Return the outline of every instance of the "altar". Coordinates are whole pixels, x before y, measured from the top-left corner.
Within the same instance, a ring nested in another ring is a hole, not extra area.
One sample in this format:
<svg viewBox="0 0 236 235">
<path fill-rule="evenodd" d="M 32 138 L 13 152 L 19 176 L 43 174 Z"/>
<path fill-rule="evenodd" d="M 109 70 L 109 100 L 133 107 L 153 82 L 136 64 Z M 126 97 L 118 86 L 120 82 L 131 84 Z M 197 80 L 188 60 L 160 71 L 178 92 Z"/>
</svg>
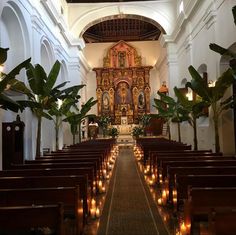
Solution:
<svg viewBox="0 0 236 235">
<path fill-rule="evenodd" d="M 126 133 L 130 133 L 134 124 L 139 124 L 140 117 L 144 114 L 150 113 L 150 87 L 149 82 L 151 66 L 142 66 L 142 59 L 137 50 L 131 45 L 123 41 L 119 41 L 107 50 L 103 59 L 103 67 L 93 68 L 96 73 L 96 77 L 97 87 L 96 91 L 97 99 L 97 114 L 99 117 L 104 116 L 110 116 L 112 125 L 117 125 L 120 132 L 120 134 Z M 123 124 L 123 117 L 127 118 Z"/>
<path fill-rule="evenodd" d="M 125 117 L 121 117 L 121 124 L 116 126 L 118 127 L 117 128 L 119 132 L 119 135 L 130 135 L 132 131 L 133 126 L 131 125 L 133 124 L 128 124 L 128 119 L 125 115 Z"/>
</svg>

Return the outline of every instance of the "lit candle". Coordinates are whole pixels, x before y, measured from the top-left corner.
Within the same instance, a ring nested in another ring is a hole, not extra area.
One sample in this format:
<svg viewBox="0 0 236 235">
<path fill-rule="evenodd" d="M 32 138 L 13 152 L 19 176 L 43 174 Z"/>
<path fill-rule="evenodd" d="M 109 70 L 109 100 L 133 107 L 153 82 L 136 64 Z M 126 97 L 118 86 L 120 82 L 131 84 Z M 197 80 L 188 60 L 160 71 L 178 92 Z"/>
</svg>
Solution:
<svg viewBox="0 0 236 235">
<path fill-rule="evenodd" d="M 95 218 L 96 212 L 94 208 L 93 207 L 90 211 L 91 217 L 93 220 Z"/>
<path fill-rule="evenodd" d="M 106 178 L 106 169 L 104 169 L 103 172 L 103 177 Z"/>
<path fill-rule="evenodd" d="M 96 210 L 96 217 L 99 218 L 100 216 L 100 211 L 98 207 Z"/>
<path fill-rule="evenodd" d="M 160 197 L 158 200 L 158 205 L 162 205 L 162 199 Z"/>
<path fill-rule="evenodd" d="M 149 184 L 151 187 L 154 183 L 152 179 L 149 179 Z"/>
<path fill-rule="evenodd" d="M 166 190 L 163 190 L 162 193 L 162 200 L 164 206 L 165 204 L 166 206 L 167 198 Z"/>
<path fill-rule="evenodd" d="M 98 183 L 98 189 L 101 194 L 102 191 L 102 183 L 101 179 Z"/>
<path fill-rule="evenodd" d="M 105 193 L 106 189 L 105 190 L 105 186 L 102 187 L 102 192 Z"/>
<path fill-rule="evenodd" d="M 187 231 L 187 229 L 184 222 L 183 222 L 180 227 L 180 231 L 182 235 L 185 235 Z"/>
<path fill-rule="evenodd" d="M 96 203 L 95 199 L 92 199 L 91 202 L 91 207 L 94 208 L 96 207 Z"/>
<path fill-rule="evenodd" d="M 155 180 L 156 176 L 155 178 L 155 174 L 152 174 L 152 180 Z"/>
<path fill-rule="evenodd" d="M 173 204 L 176 205 L 177 205 L 177 198 L 173 198 Z"/>
</svg>

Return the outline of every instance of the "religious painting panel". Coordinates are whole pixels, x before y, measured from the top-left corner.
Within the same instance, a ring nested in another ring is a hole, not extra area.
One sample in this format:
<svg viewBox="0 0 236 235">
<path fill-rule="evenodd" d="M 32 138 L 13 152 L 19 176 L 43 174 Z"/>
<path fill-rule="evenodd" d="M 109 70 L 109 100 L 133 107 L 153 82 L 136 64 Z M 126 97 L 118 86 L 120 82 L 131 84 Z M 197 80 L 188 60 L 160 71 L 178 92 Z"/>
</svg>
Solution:
<svg viewBox="0 0 236 235">
<path fill-rule="evenodd" d="M 117 86 L 116 90 L 115 103 L 118 104 L 132 104 L 132 101 L 131 92 L 129 88 L 129 86 L 127 82 L 120 82 Z"/>
<path fill-rule="evenodd" d="M 145 99 L 144 93 L 145 92 L 141 91 L 138 96 L 138 109 L 140 110 L 144 110 L 145 108 L 145 102 L 146 104 Z"/>
<path fill-rule="evenodd" d="M 104 92 L 103 94 L 102 103 L 102 110 L 103 114 L 108 113 L 109 113 L 110 109 L 110 98 L 108 92 Z"/>
</svg>

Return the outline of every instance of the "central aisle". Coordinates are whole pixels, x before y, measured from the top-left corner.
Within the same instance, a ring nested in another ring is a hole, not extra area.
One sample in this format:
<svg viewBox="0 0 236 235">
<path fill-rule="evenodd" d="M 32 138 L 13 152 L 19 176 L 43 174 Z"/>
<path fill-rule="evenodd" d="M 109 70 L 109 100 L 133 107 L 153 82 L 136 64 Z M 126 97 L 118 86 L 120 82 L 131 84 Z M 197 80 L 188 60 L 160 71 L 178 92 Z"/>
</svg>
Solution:
<svg viewBox="0 0 236 235">
<path fill-rule="evenodd" d="M 120 152 L 117 158 L 116 163 L 105 202 L 102 215 L 100 219 L 100 225 L 98 231 L 98 235 L 169 235 L 163 224 L 158 212 L 155 204 L 152 199 L 148 189 L 139 173 L 133 153 L 133 149 L 124 146 L 120 148 Z"/>
</svg>

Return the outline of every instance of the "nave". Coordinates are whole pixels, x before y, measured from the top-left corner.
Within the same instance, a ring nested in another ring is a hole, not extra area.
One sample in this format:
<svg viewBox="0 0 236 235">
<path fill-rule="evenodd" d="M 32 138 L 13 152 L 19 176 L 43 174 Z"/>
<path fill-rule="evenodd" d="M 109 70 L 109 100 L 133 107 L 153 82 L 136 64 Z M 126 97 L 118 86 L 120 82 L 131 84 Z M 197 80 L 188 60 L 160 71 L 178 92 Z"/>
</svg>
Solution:
<svg viewBox="0 0 236 235">
<path fill-rule="evenodd" d="M 143 177 L 140 173 L 135 159 L 133 154 L 133 150 L 132 146 L 128 147 L 121 147 L 116 161 L 116 165 L 114 169 L 113 176 L 109 188 L 100 222 L 100 224 L 97 235 L 124 235 L 122 234 L 131 235 L 167 235 L 168 233 L 157 210 L 157 208 L 151 196 Z"/>
<path fill-rule="evenodd" d="M 10 169 L 0 171 L 0 235 L 7 235 L 47 235 L 121 235 L 125 234 L 146 235 L 152 234 L 167 235 L 234 235 L 236 230 L 236 200 L 236 163 L 235 156 L 224 156 L 220 153 L 215 153 L 210 150 L 191 150 L 191 146 L 182 143 L 161 138 L 147 138 L 138 138 L 135 145 L 124 144 L 119 146 L 114 139 L 96 139 L 65 147 L 64 149 L 49 153 L 34 160 L 25 160 L 23 164 L 12 163 Z"/>
</svg>

